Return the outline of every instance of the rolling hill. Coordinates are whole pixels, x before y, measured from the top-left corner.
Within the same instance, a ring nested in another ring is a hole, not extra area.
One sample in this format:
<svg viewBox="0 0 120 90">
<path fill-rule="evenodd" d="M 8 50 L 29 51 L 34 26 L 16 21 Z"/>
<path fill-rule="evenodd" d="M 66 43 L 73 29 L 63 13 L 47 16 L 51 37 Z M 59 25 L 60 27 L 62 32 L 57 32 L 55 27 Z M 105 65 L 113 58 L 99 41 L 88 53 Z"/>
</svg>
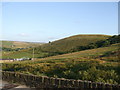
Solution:
<svg viewBox="0 0 120 90">
<path fill-rule="evenodd" d="M 43 51 L 56 52 L 68 52 L 73 48 L 77 47 L 78 46 L 83 46 L 87 45 L 91 43 L 94 43 L 98 41 L 107 39 L 108 38 L 112 36 L 106 35 L 96 35 L 92 34 L 94 35 L 90 34 L 92 35 L 76 35 L 61 39 L 53 42 L 42 45 L 41 48 Z"/>
<path fill-rule="evenodd" d="M 25 51 L 31 49 L 29 48 L 37 47 L 44 44 L 45 43 L 41 43 L 29 42 L 15 41 L 0 41 L 0 46 L 1 44 L 0 49 L 0 53 L 2 49 L 2 57 L 0 57 L 1 60 L 1 58 L 5 59 L 9 59 L 13 58 L 11 59 L 16 58 L 27 57 L 28 56 L 29 57 L 30 56 L 31 58 L 32 54 L 31 52 L 30 54 Z"/>
<path fill-rule="evenodd" d="M 35 46 L 34 48 L 34 52 L 35 58 L 40 58 L 45 57 L 52 56 L 56 55 L 70 52 L 71 49 L 76 47 L 79 46 L 83 46 L 91 44 L 89 43 L 94 43 L 101 40 L 105 40 L 110 37 L 112 36 L 106 35 L 76 35 L 69 37 L 61 39 L 62 40 L 59 40 L 45 44 L 42 45 L 38 44 L 29 43 L 23 42 L 25 43 L 17 42 L 7 42 L 7 41 L 3 43 L 3 46 L 7 45 L 6 46 L 16 45 L 16 47 L 22 47 Z M 1 58 L 5 59 L 12 58 L 10 59 L 16 58 L 27 57 L 32 58 L 33 54 L 32 56 L 33 52 L 33 49 L 26 49 L 18 51 L 15 52 L 3 53 L 3 57 Z"/>
<path fill-rule="evenodd" d="M 113 84 L 120 84 L 120 73 L 119 69 L 120 69 L 119 63 L 120 59 L 120 39 L 119 41 L 120 35 L 109 36 L 103 35 L 76 35 L 78 36 L 74 36 L 66 38 L 56 41 L 41 45 L 42 46 L 34 47 L 34 51 L 35 59 L 33 60 L 18 61 L 10 62 L 6 62 L 2 63 L 2 69 L 5 71 L 12 71 L 19 72 L 27 74 L 31 74 L 41 76 L 46 76 L 58 78 L 63 78 L 81 80 L 85 80 L 95 82 L 99 82 Z M 32 57 L 32 54 L 33 48 L 27 48 L 29 49 L 24 49 L 19 51 L 11 52 L 3 55 L 4 58 L 14 58 L 23 57 L 25 56 Z M 69 49 L 70 51 L 72 47 L 83 46 L 92 46 L 96 46 L 98 47 L 78 51 L 74 52 L 69 52 Z M 68 53 L 60 55 L 55 54 L 62 51 L 62 47 L 64 52 L 68 51 Z M 49 55 L 54 52 L 55 53 L 51 56 Z M 45 57 L 43 58 L 38 58 L 40 57 Z M 69 48 L 66 47 L 68 46 Z M 74 45 L 73 43 L 74 41 Z"/>
<path fill-rule="evenodd" d="M 44 43 L 39 43 L 29 42 L 15 41 L 0 41 L 0 42 L 2 45 L 2 47 L 15 49 L 16 48 L 22 48 L 35 47 L 43 44 Z"/>
<path fill-rule="evenodd" d="M 45 76 L 62 78 L 75 79 L 86 80 L 96 82 L 101 82 L 105 83 L 116 84 L 120 83 L 119 76 L 120 78 L 120 73 L 119 68 L 120 70 L 119 64 L 118 62 L 120 61 L 118 57 L 119 53 L 120 53 L 119 49 L 120 43 L 116 43 L 118 44 L 113 44 L 107 47 L 103 47 L 95 49 L 85 50 L 77 52 L 60 55 L 48 57 L 47 58 L 37 59 L 33 61 L 18 61 L 7 63 L 3 63 L 2 68 L 3 70 L 8 71 L 13 71 L 25 73 L 30 74 L 41 75 Z"/>
</svg>

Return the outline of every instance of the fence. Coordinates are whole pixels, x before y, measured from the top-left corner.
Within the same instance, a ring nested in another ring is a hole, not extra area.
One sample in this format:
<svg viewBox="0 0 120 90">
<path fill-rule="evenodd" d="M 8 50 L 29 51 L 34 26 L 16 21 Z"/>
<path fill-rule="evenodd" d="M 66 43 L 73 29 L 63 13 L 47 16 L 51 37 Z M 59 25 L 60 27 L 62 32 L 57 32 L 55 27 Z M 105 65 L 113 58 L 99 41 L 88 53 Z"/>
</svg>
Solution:
<svg viewBox="0 0 120 90">
<path fill-rule="evenodd" d="M 57 78 L 50 77 L 44 76 L 31 75 L 19 73 L 4 71 L 2 71 L 2 79 L 6 81 L 9 81 L 14 83 L 14 82 L 22 84 L 32 88 L 64 88 L 69 89 L 67 88 L 72 88 L 76 90 L 76 89 L 81 90 L 93 89 L 97 90 L 96 89 L 104 90 L 108 89 L 106 90 L 120 90 L 120 85 L 105 84 L 103 83 L 97 83 L 89 81 L 75 80 L 71 79 Z"/>
</svg>

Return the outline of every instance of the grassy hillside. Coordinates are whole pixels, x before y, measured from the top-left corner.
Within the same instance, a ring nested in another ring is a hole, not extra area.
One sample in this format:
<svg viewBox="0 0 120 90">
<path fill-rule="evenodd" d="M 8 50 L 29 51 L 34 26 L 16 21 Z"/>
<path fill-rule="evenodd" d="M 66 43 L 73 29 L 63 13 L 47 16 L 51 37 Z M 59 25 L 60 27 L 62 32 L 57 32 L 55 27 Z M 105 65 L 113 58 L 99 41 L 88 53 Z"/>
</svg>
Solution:
<svg viewBox="0 0 120 90">
<path fill-rule="evenodd" d="M 3 70 L 19 72 L 30 74 L 40 75 L 44 75 L 52 77 L 66 78 L 71 79 L 75 79 L 88 80 L 96 82 L 110 83 L 113 84 L 120 84 L 120 70 L 119 72 L 120 67 L 118 64 L 119 60 L 118 56 L 120 52 L 119 49 L 120 43 L 116 43 L 118 44 L 113 44 L 107 47 L 105 47 L 94 49 L 81 51 L 72 53 L 55 56 L 39 59 L 37 59 L 33 61 L 22 61 L 6 63 L 2 64 Z"/>
<path fill-rule="evenodd" d="M 22 58 L 24 57 L 31 58 L 33 57 L 33 52 L 31 48 L 27 49 L 25 49 L 18 51 L 14 51 L 4 52 L 3 50 L 2 55 L 2 59 L 9 59 Z M 44 56 L 48 54 L 49 53 L 42 52 L 40 51 L 39 53 L 35 53 L 34 56 L 35 58 Z"/>
<path fill-rule="evenodd" d="M 24 45 L 22 46 L 27 47 L 29 46 L 27 45 L 31 46 L 35 46 L 34 51 L 35 58 L 39 58 L 43 57 L 52 56 L 65 53 L 68 52 L 70 52 L 71 49 L 78 46 L 83 46 L 87 45 L 91 43 L 95 43 L 97 41 L 104 40 L 112 36 L 104 35 L 76 35 L 74 36 L 69 37 L 59 40 L 49 43 L 41 45 L 37 44 L 29 43 L 23 42 L 25 43 L 21 42 L 10 42 L 5 41 L 3 44 L 3 46 L 9 46 L 13 45 L 13 43 L 17 46 L 16 47 Z M 4 56 L 1 58 L 5 59 L 9 59 L 9 58 L 13 59 L 14 58 L 18 58 L 27 57 L 32 58 L 33 54 L 32 56 L 33 52 L 33 49 L 26 49 L 24 50 L 17 51 L 11 52 L 3 52 L 2 56 Z"/>
<path fill-rule="evenodd" d="M 59 40 L 46 44 L 41 46 L 42 50 L 46 51 L 55 52 L 69 52 L 71 49 L 76 47 L 77 46 L 83 46 L 87 45 L 91 43 L 93 43 L 97 41 L 104 40 L 110 37 L 111 36 L 105 35 L 75 35 L 70 37 L 69 37 Z"/>
<path fill-rule="evenodd" d="M 29 48 L 37 47 L 43 44 L 44 43 L 39 43 L 27 42 L 13 41 L 0 41 L 0 44 L 2 44 L 2 47 L 0 47 L 0 53 L 2 48 L 2 58 L 5 59 L 22 58 L 20 57 L 32 57 L 32 50 L 29 54 L 27 51 L 28 50 L 29 52 Z"/>
<path fill-rule="evenodd" d="M 41 43 L 37 43 L 27 42 L 13 41 L 0 41 L 1 44 L 2 42 L 2 47 L 11 48 L 13 49 L 18 48 L 22 48 L 35 47 L 43 44 Z"/>
</svg>

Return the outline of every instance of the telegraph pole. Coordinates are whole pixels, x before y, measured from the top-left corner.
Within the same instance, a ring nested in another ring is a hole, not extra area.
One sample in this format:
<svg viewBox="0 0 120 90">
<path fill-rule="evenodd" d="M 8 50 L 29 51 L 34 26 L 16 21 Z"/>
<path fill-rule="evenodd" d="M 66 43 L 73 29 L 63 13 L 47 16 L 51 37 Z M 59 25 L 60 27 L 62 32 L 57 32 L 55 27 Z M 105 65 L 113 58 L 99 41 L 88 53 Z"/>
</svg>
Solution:
<svg viewBox="0 0 120 90">
<path fill-rule="evenodd" d="M 32 60 L 34 60 L 34 46 L 33 49 L 33 56 Z"/>
</svg>

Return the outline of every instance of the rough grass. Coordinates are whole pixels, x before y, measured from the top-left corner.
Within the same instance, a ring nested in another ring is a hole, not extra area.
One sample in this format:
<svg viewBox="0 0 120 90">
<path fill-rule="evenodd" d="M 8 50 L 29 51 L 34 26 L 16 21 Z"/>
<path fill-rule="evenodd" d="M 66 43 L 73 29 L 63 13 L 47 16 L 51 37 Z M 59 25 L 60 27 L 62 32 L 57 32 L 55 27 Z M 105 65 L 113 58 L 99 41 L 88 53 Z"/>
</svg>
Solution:
<svg viewBox="0 0 120 90">
<path fill-rule="evenodd" d="M 91 60 L 97 60 L 101 59 L 102 61 L 102 58 L 117 58 L 117 55 L 113 56 L 106 56 L 102 57 L 100 56 L 104 55 L 109 52 L 113 52 L 118 51 L 119 47 L 118 47 L 120 44 L 118 43 L 119 44 L 114 44 L 108 47 L 105 47 L 94 49 L 81 51 L 67 54 L 60 55 L 48 57 L 47 58 L 43 58 L 39 59 L 37 57 L 35 61 L 27 61 L 19 62 L 22 63 L 37 63 L 38 61 L 38 63 L 42 61 L 43 62 L 49 62 L 49 61 L 53 63 L 54 62 L 65 62 L 69 61 L 67 62 L 72 61 L 82 61 L 86 60 L 84 61 L 88 60 L 86 61 Z M 19 63 L 17 60 L 17 62 L 12 62 L 15 63 Z"/>
<path fill-rule="evenodd" d="M 76 47 L 77 46 L 83 46 L 87 45 L 91 43 L 93 43 L 97 41 L 104 40 L 110 37 L 111 36 L 105 35 L 75 35 L 70 37 L 69 37 L 59 40 L 53 42 L 43 45 L 42 44 L 42 49 L 46 51 L 55 51 L 66 52 L 71 50 L 71 49 Z"/>
<path fill-rule="evenodd" d="M 2 52 L 2 58 L 4 59 L 8 59 L 11 58 L 9 59 L 20 58 L 25 57 L 32 58 L 33 57 L 33 53 L 31 49 L 23 49 L 25 50 L 18 51 L 4 52 Z M 35 52 L 34 57 L 41 57 L 47 54 L 47 53 L 42 52 L 40 53 L 36 53 Z"/>
<path fill-rule="evenodd" d="M 25 42 L 21 42 L 7 41 L 3 41 L 3 47 L 11 47 L 11 45 L 16 45 L 12 48 L 29 47 L 36 47 L 35 54 L 35 58 L 42 57 L 44 57 L 48 55 L 49 57 L 49 53 L 54 52 L 61 52 L 65 53 L 70 51 L 73 48 L 77 46 L 82 46 L 87 45 L 91 43 L 93 43 L 97 41 L 106 39 L 111 36 L 105 35 L 77 35 L 69 37 L 59 40 L 46 44 L 40 45 L 41 44 L 36 44 Z M 1 58 L 5 59 L 12 58 L 10 59 L 14 58 L 18 58 L 27 57 L 32 58 L 32 49 L 30 50 L 31 49 L 26 49 L 24 50 L 23 50 L 15 52 L 11 51 L 12 52 L 4 52 L 3 50 L 3 55 L 2 55 L 3 57 Z M 47 51 L 48 52 L 43 52 L 43 51 Z M 42 48 L 42 52 L 41 50 Z M 38 52 L 40 53 L 37 53 Z"/>
<path fill-rule="evenodd" d="M 116 44 L 114 44 L 108 47 L 104 47 L 95 49 L 81 51 L 67 54 L 59 55 L 45 58 L 37 59 L 37 58 L 33 61 L 28 61 L 30 60 L 25 61 L 21 61 L 9 62 L 3 63 L 2 68 L 3 66 L 3 70 L 20 72 L 28 74 L 42 75 L 46 75 L 46 76 L 63 78 L 74 79 L 88 80 L 96 82 L 100 82 L 107 83 L 116 84 L 120 83 L 120 80 L 118 79 L 120 76 L 120 74 L 118 64 L 119 60 L 116 53 L 119 53 L 119 51 L 118 51 L 120 43 Z M 93 76 L 94 74 L 94 78 Z"/>
</svg>

